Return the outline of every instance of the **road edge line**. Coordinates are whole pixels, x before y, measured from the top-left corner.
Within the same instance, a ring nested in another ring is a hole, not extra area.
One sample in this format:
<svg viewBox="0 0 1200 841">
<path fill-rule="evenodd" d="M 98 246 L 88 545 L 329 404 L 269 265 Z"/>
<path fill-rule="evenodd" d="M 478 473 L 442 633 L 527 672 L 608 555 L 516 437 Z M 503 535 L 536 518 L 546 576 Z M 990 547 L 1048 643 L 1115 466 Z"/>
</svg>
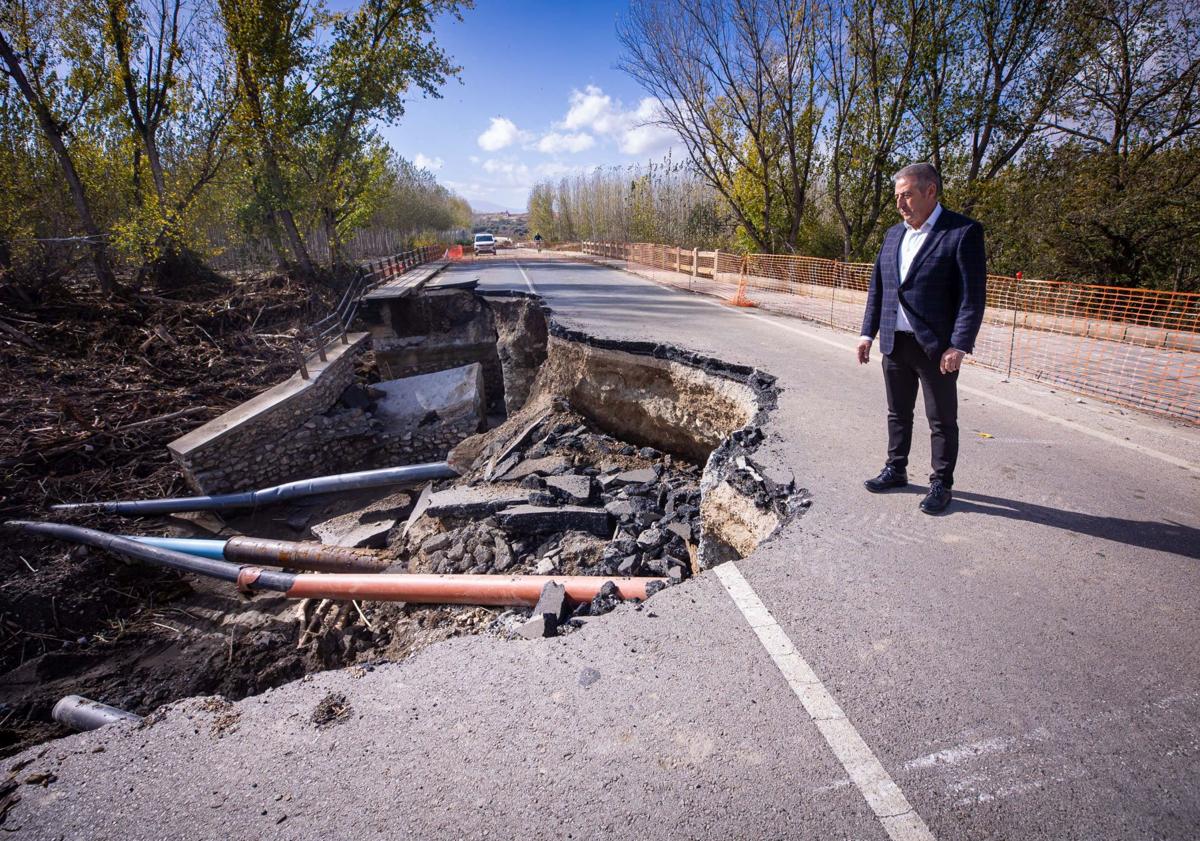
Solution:
<svg viewBox="0 0 1200 841">
<path fill-rule="evenodd" d="M 935 841 L 935 837 L 829 692 L 764 605 L 734 562 L 728 562 L 713 569 L 719 580 L 798 699 L 853 783 L 858 789 L 892 841 Z"/>
</svg>

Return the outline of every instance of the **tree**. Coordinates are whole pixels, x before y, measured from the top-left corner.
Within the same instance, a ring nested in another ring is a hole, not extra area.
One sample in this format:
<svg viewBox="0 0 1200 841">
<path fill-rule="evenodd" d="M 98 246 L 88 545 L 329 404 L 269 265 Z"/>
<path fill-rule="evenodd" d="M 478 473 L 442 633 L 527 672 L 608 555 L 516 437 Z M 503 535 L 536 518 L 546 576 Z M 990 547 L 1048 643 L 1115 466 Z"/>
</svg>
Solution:
<svg viewBox="0 0 1200 841">
<path fill-rule="evenodd" d="M 867 258 L 872 254 L 881 213 L 891 201 L 890 176 L 897 168 L 901 150 L 910 143 L 915 130 L 909 118 L 909 104 L 914 88 L 928 9 L 924 0 L 848 0 L 828 6 L 824 43 L 825 82 L 831 101 L 832 115 L 828 141 L 830 148 L 828 180 L 830 199 L 842 229 L 844 258 Z"/>
<path fill-rule="evenodd" d="M 296 141 L 312 128 L 314 119 L 312 99 L 307 88 L 306 75 L 315 60 L 315 36 L 319 25 L 326 19 L 324 10 L 298 0 L 218 0 L 227 43 L 234 63 L 238 98 L 233 118 L 242 152 L 257 174 L 257 194 L 267 225 L 278 233 L 273 238 L 285 247 L 302 276 L 311 279 L 316 270 L 296 221 L 295 209 L 300 205 L 294 177 L 288 174 L 300 157 L 294 153 Z"/>
<path fill-rule="evenodd" d="M 1087 11 L 1098 40 L 1068 87 L 1066 99 L 1050 122 L 1051 129 L 1070 140 L 1063 148 L 1079 166 L 1078 181 L 1088 187 L 1088 200 L 1076 203 L 1070 216 L 1074 238 L 1088 242 L 1086 264 L 1100 275 L 1130 285 L 1153 285 L 1167 280 L 1176 288 L 1195 279 L 1195 238 L 1200 235 L 1200 63 L 1200 23 L 1195 5 L 1184 0 L 1100 0 Z"/>
<path fill-rule="evenodd" d="M 320 199 L 319 212 L 331 246 L 331 262 L 337 262 L 337 247 L 344 229 L 353 215 L 368 210 L 357 206 L 364 195 L 363 165 L 376 154 L 371 151 L 378 145 L 371 125 L 377 121 L 394 121 L 404 114 L 404 98 L 413 88 L 430 97 L 439 97 L 439 88 L 459 71 L 431 37 L 434 16 L 448 12 L 461 20 L 460 3 L 453 0 L 365 0 L 355 10 L 334 18 L 332 30 L 333 43 L 315 73 L 316 166 L 307 172 Z"/>
<path fill-rule="evenodd" d="M 144 268 L 160 265 L 184 244 L 183 217 L 229 156 L 226 130 L 233 102 L 232 82 L 222 43 L 215 35 L 210 3 L 205 0 L 165 0 L 145 5 L 127 0 L 105 0 L 92 13 L 105 20 L 105 36 L 112 49 L 105 56 L 110 66 L 103 68 L 113 79 L 124 116 L 137 143 L 133 165 L 134 199 L 140 208 L 117 227 L 129 249 L 141 253 Z M 142 188 L 142 158 L 148 167 L 153 192 L 147 195 Z"/>
<path fill-rule="evenodd" d="M 1060 101 L 1091 41 L 1091 30 L 1079 0 L 930 0 L 920 57 L 918 79 L 910 107 L 923 133 L 916 155 L 930 159 L 961 197 L 960 208 L 970 214 L 977 198 L 979 183 L 990 181 L 1019 156 L 1029 141 L 1044 131 L 1046 117 Z"/>
<path fill-rule="evenodd" d="M 78 168 L 68 139 L 74 124 L 88 115 L 103 90 L 103 80 L 86 72 L 97 39 L 89 32 L 86 20 L 55 0 L 9 0 L 0 7 L 0 58 L 3 62 L 3 71 L 27 103 L 45 140 L 52 149 L 71 196 L 81 229 L 86 236 L 94 272 L 101 291 L 108 295 L 115 291 L 116 283 L 105 236 L 94 214 L 91 197 Z M 60 70 L 67 71 L 65 80 Z"/>
<path fill-rule="evenodd" d="M 794 245 L 807 197 L 821 111 L 815 100 L 815 58 L 811 6 L 804 0 L 637 0 L 617 30 L 625 52 L 621 66 L 658 100 L 662 109 L 662 122 L 680 137 L 697 172 L 722 195 L 753 245 L 762 250 Z M 784 227 L 780 230 L 771 225 L 777 204 L 783 206 Z M 734 183 L 743 175 L 740 190 Z"/>
<path fill-rule="evenodd" d="M 386 162 L 384 174 L 377 180 L 379 199 L 372 202 L 375 208 L 369 219 L 369 224 L 388 229 L 410 240 L 414 240 L 425 234 L 440 234 L 456 229 L 467 229 L 471 223 L 471 210 L 468 202 L 437 183 L 432 173 L 418 168 L 398 155 L 392 154 Z"/>
</svg>

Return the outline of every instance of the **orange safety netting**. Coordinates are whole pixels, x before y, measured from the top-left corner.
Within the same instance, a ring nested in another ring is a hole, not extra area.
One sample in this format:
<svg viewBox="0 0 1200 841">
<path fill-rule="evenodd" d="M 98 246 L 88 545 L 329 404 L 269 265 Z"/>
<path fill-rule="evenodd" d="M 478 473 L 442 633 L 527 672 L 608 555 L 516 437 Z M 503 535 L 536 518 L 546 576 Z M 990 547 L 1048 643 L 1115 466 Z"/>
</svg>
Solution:
<svg viewBox="0 0 1200 841">
<path fill-rule="evenodd" d="M 986 315 L 971 358 L 976 364 L 1098 396 L 1122 404 L 1200 423 L 1200 295 L 989 275 Z M 689 250 L 648 243 L 587 243 L 581 245 L 584 253 L 634 264 L 658 281 L 685 289 L 753 305 L 858 333 L 860 329 L 873 265 L 804 257 Z"/>
</svg>

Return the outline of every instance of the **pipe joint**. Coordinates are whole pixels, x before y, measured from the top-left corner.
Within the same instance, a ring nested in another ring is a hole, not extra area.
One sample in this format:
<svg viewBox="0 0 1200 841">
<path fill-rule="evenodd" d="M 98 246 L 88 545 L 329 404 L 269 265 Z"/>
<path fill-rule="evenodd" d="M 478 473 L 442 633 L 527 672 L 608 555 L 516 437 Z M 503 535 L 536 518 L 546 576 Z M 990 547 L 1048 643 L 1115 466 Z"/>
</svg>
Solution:
<svg viewBox="0 0 1200 841">
<path fill-rule="evenodd" d="M 254 586 L 258 581 L 264 571 L 261 567 L 251 566 L 244 566 L 239 569 L 237 576 L 236 585 L 239 591 L 244 595 L 252 595 L 254 591 Z"/>
</svg>

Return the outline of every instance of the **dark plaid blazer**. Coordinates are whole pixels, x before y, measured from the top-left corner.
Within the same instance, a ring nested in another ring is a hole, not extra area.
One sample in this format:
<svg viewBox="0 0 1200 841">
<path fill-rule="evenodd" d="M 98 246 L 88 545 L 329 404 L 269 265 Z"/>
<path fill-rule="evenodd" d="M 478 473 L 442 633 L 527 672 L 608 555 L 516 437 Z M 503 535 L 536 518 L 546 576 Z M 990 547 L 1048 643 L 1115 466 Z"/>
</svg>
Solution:
<svg viewBox="0 0 1200 841">
<path fill-rule="evenodd" d="M 888 229 L 873 271 L 861 335 L 873 337 L 879 332 L 879 349 L 884 354 L 892 354 L 898 299 L 902 303 L 917 340 L 931 358 L 937 360 L 948 347 L 971 353 L 983 318 L 986 294 L 986 273 L 983 229 L 980 223 L 944 208 L 914 259 L 905 282 L 899 284 L 899 254 L 905 227 L 903 222 Z"/>
</svg>

